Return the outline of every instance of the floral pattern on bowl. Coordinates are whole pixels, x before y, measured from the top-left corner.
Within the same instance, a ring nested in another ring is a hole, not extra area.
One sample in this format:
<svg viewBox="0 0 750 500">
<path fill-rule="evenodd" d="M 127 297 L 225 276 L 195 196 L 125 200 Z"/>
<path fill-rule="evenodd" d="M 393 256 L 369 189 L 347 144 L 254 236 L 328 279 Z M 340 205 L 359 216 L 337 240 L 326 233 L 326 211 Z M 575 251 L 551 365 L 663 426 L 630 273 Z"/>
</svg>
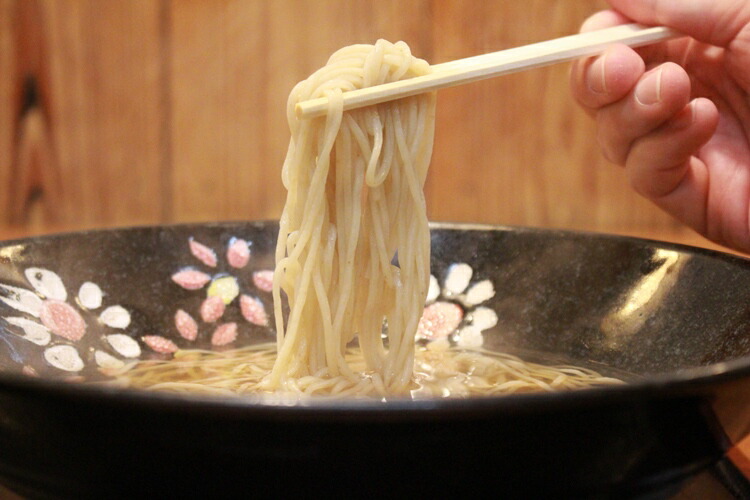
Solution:
<svg viewBox="0 0 750 500">
<path fill-rule="evenodd" d="M 77 373 L 83 370 L 87 362 L 93 361 L 100 367 L 106 369 L 116 369 L 124 367 L 126 361 L 138 358 L 141 353 L 140 345 L 128 330 L 132 319 L 128 310 L 117 304 L 105 306 L 105 293 L 99 285 L 90 281 L 83 282 L 75 296 L 69 292 L 59 275 L 48 269 L 37 267 L 30 267 L 23 272 L 31 288 L 0 284 L 0 300 L 16 311 L 18 315 L 5 315 L 1 318 L 10 326 L 9 330 L 16 336 L 40 347 L 42 357 L 49 365 L 64 372 Z M 25 365 L 24 372 L 33 376 L 37 371 L 30 365 Z"/>
<path fill-rule="evenodd" d="M 417 339 L 426 340 L 432 348 L 446 347 L 452 343 L 460 347 L 471 348 L 481 347 L 484 341 L 482 332 L 497 325 L 498 317 L 494 309 L 481 305 L 496 295 L 492 280 L 486 279 L 472 283 L 474 271 L 468 263 L 454 263 L 448 267 L 442 287 L 435 276 L 431 275 L 425 309 L 418 326 Z"/>
<path fill-rule="evenodd" d="M 0 359 L 4 359 L 2 370 L 33 376 L 60 378 L 72 381 L 99 380 L 126 369 L 138 360 L 154 358 L 167 359 L 180 349 L 225 349 L 253 343 L 271 341 L 275 338 L 272 295 L 275 236 L 265 225 L 231 226 L 248 230 L 239 233 L 208 225 L 191 234 L 188 227 L 150 228 L 94 232 L 84 237 L 87 245 L 78 245 L 77 235 L 62 236 L 59 249 L 54 238 L 43 238 L 25 246 L 21 245 L 12 265 L 0 266 Z M 471 348 L 483 345 L 483 332 L 497 324 L 497 314 L 486 304 L 496 293 L 490 279 L 475 279 L 476 272 L 468 262 L 446 264 L 438 262 L 430 279 L 429 293 L 417 334 L 417 341 L 436 349 L 452 345 Z"/>
<path fill-rule="evenodd" d="M 257 296 L 257 292 L 271 293 L 273 285 L 273 271 L 264 269 L 251 272 L 252 294 L 241 272 L 248 266 L 251 258 L 251 243 L 241 238 L 231 237 L 226 248 L 225 257 L 221 262 L 215 250 L 190 236 L 188 243 L 189 250 L 193 257 L 203 264 L 202 270 L 192 266 L 182 267 L 171 276 L 172 281 L 185 290 L 198 291 L 205 289 L 205 298 L 201 301 L 198 311 L 191 313 L 179 307 L 174 314 L 174 325 L 181 338 L 191 343 L 207 328 L 211 330 L 210 337 L 211 344 L 217 347 L 229 345 L 236 341 L 239 327 L 237 321 L 222 321 L 227 307 L 238 307 L 243 319 L 251 324 L 264 327 L 269 326 L 269 317 L 264 302 Z M 162 336 L 156 335 L 144 336 L 144 341 L 152 350 L 163 354 L 176 352 L 179 348 L 176 343 Z"/>
</svg>

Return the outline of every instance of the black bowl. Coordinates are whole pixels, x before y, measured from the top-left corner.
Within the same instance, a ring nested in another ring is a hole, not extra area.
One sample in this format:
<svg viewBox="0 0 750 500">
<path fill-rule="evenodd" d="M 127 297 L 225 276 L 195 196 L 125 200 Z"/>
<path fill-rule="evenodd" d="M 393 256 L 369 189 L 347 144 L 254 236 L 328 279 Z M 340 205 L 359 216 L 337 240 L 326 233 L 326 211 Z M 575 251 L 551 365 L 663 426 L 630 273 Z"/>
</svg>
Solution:
<svg viewBox="0 0 750 500">
<path fill-rule="evenodd" d="M 436 224 L 432 232 L 432 272 L 441 291 L 430 302 L 461 307 L 461 315 L 448 331 L 433 332 L 457 343 L 516 353 L 528 359 L 576 364 L 628 379 L 629 384 L 568 392 L 527 394 L 459 400 L 312 400 L 291 405 L 261 398 L 220 398 L 128 390 L 93 383 L 107 378 L 102 372 L 137 358 L 166 357 L 177 347 L 221 348 L 274 340 L 271 294 L 268 288 L 277 224 L 264 222 L 186 225 L 85 232 L 5 242 L 0 251 L 0 482 L 30 496 L 163 496 L 243 494 L 256 495 L 335 493 L 401 494 L 469 493 L 490 487 L 499 494 L 659 495 L 719 460 L 727 448 L 747 434 L 750 421 L 750 261 L 712 251 L 637 239 L 557 231 L 481 226 Z M 214 294 L 228 302 L 220 317 L 200 316 L 202 303 Z"/>
</svg>

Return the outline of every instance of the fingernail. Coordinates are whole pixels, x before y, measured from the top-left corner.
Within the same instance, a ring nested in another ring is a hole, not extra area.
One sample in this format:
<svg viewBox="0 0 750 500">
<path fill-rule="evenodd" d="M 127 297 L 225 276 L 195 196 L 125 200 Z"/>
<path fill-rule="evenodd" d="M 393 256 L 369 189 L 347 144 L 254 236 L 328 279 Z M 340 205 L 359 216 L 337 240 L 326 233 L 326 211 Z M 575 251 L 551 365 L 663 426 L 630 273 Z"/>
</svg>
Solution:
<svg viewBox="0 0 750 500">
<path fill-rule="evenodd" d="M 687 128 L 695 122 L 697 113 L 697 108 L 696 103 L 697 102 L 693 101 L 688 104 L 688 109 L 684 110 L 673 120 L 672 125 L 672 129 L 680 129 Z"/>
<path fill-rule="evenodd" d="M 635 91 L 635 98 L 641 105 L 652 105 L 661 102 L 661 84 L 663 68 L 658 68 L 657 70 L 645 76 L 643 80 L 637 84 Z"/>
<path fill-rule="evenodd" d="M 594 61 L 591 65 L 588 73 L 587 84 L 590 90 L 595 93 L 600 94 L 607 92 L 607 88 L 605 74 L 606 53 Z"/>
</svg>

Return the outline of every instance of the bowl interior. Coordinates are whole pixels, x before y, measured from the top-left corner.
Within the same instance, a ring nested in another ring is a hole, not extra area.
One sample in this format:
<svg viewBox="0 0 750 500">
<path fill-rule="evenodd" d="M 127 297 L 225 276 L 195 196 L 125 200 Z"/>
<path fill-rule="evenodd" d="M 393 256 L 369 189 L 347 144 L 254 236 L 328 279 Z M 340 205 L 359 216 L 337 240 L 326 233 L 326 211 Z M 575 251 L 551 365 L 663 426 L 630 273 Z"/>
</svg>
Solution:
<svg viewBox="0 0 750 500">
<path fill-rule="evenodd" d="M 634 239 L 555 231 L 437 224 L 432 228 L 432 287 L 424 315 L 449 315 L 450 321 L 420 330 L 422 343 L 444 337 L 454 344 L 511 352 L 531 360 L 578 364 L 622 376 L 649 376 L 739 359 L 750 353 L 750 264 L 744 259 L 719 253 Z M 82 232 L 0 243 L 0 374 L 84 381 L 102 380 L 112 370 L 137 359 L 170 358 L 177 348 L 223 349 L 276 340 L 271 287 L 277 224 L 269 222 L 182 225 Z"/>
</svg>

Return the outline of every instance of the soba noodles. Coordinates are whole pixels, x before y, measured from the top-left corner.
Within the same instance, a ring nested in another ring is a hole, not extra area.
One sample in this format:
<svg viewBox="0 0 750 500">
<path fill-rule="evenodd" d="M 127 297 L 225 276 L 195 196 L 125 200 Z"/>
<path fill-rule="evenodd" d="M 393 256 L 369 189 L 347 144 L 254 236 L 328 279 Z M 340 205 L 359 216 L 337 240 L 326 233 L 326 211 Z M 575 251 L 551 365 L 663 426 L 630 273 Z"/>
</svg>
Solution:
<svg viewBox="0 0 750 500">
<path fill-rule="evenodd" d="M 430 241 L 423 188 L 432 151 L 436 96 L 426 94 L 360 110 L 343 112 L 342 92 L 429 73 L 429 64 L 412 56 L 406 43 L 380 40 L 374 45 L 354 45 L 335 52 L 326 65 L 294 88 L 288 100 L 288 118 L 292 135 L 281 177 L 288 194 L 280 223 L 273 288 L 277 342 L 220 352 L 192 350 L 178 352 L 171 361 L 144 361 L 114 378 L 127 386 L 162 390 L 232 394 L 262 393 L 347 397 L 408 395 L 414 397 L 488 395 L 521 391 L 565 389 L 617 382 L 589 370 L 567 366 L 551 367 L 525 362 L 513 356 L 483 351 L 462 351 L 443 342 L 417 346 L 414 339 L 426 299 L 430 273 Z M 294 108 L 298 102 L 324 96 L 331 101 L 325 117 L 298 121 Z"/>
</svg>

